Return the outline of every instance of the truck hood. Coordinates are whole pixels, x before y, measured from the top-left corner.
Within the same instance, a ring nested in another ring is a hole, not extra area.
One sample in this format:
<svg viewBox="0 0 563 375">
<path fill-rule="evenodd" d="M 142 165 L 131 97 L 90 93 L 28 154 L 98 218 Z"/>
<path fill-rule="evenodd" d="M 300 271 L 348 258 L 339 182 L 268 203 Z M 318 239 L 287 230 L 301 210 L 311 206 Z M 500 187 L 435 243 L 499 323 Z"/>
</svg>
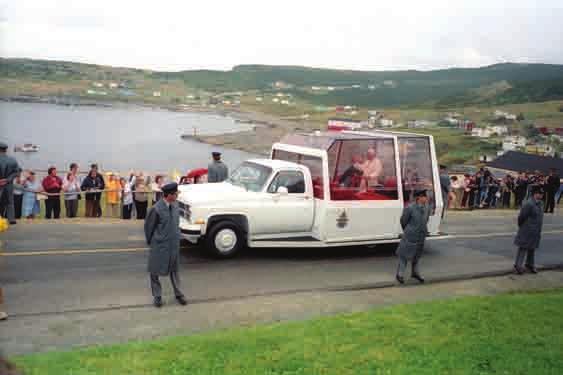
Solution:
<svg viewBox="0 0 563 375">
<path fill-rule="evenodd" d="M 241 199 L 248 199 L 249 194 L 256 194 L 256 193 L 248 191 L 241 187 L 233 185 L 227 182 L 223 182 L 219 183 L 208 183 L 202 184 L 180 185 L 179 188 L 180 194 L 178 199 L 183 202 L 192 205 L 198 205 L 208 203 L 222 201 L 231 201 Z"/>
</svg>

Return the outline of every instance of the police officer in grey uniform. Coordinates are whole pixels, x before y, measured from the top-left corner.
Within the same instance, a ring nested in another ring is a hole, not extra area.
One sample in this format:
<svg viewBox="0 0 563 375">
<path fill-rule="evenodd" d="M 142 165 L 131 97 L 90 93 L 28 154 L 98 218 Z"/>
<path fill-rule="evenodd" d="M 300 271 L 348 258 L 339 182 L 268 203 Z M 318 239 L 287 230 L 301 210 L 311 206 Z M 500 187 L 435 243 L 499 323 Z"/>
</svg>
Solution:
<svg viewBox="0 0 563 375">
<path fill-rule="evenodd" d="M 526 267 L 530 272 L 534 274 L 538 272 L 535 266 L 535 251 L 539 246 L 543 222 L 544 209 L 542 199 L 543 193 L 542 188 L 538 185 L 531 185 L 531 197 L 523 204 L 518 217 L 518 230 L 514 243 L 518 248 L 514 266 L 516 274 L 524 274 L 523 262 L 526 257 Z"/>
<path fill-rule="evenodd" d="M 7 155 L 8 145 L 0 141 L 0 205 L 6 205 L 5 207 L 1 207 L 0 212 L 6 211 L 6 217 L 10 224 L 16 224 L 15 217 L 13 189 L 13 181 L 21 171 L 17 161 L 12 157 Z"/>
<path fill-rule="evenodd" d="M 212 152 L 213 162 L 209 164 L 208 169 L 208 183 L 222 182 L 228 178 L 228 168 L 221 160 L 221 153 L 216 151 Z"/>
<path fill-rule="evenodd" d="M 148 266 L 148 271 L 150 274 L 151 289 L 153 297 L 153 304 L 160 308 L 162 305 L 162 288 L 160 283 L 159 276 L 170 276 L 171 282 L 176 300 L 182 305 L 186 305 L 187 301 L 180 289 L 180 281 L 178 273 L 179 263 L 179 247 L 180 239 L 179 216 L 179 211 L 176 203 L 178 188 L 177 183 L 170 183 L 165 185 L 161 188 L 163 196 L 150 210 L 145 220 L 144 229 L 146 240 L 150 247 Z"/>
<path fill-rule="evenodd" d="M 430 211 L 426 201 L 428 200 L 426 190 L 421 190 L 414 193 L 415 201 L 404 209 L 400 221 L 403 233 L 397 252 L 399 262 L 396 276 L 396 280 L 403 285 L 404 281 L 404 275 L 409 259 L 412 263 L 412 277 L 423 283 L 424 279 L 420 274 L 418 266 L 423 250 L 425 239 L 428 233 L 427 226 Z"/>
</svg>

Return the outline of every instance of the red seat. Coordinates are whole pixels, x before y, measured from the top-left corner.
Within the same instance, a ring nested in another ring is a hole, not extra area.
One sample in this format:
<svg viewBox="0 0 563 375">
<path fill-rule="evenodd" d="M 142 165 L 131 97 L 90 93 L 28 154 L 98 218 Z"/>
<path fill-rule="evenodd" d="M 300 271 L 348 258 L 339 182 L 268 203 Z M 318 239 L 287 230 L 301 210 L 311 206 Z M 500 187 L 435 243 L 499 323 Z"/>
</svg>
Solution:
<svg viewBox="0 0 563 375">
<path fill-rule="evenodd" d="M 389 200 L 391 199 L 387 196 L 376 192 L 366 191 L 368 192 L 359 192 L 355 194 L 355 199 L 358 200 Z"/>
</svg>

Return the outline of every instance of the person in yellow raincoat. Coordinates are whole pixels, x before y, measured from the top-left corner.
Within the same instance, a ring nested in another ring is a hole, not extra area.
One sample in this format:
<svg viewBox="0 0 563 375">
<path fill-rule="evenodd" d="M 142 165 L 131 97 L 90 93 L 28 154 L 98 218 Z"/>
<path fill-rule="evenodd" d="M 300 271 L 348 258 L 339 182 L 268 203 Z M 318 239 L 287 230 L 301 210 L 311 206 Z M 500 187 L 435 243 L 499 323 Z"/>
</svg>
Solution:
<svg viewBox="0 0 563 375">
<path fill-rule="evenodd" d="M 121 195 L 121 186 L 119 180 L 115 174 L 111 172 L 108 173 L 109 178 L 106 184 L 105 189 L 107 190 L 106 201 L 107 211 L 109 217 L 118 218 L 120 217 L 120 208 L 119 210 Z"/>
</svg>

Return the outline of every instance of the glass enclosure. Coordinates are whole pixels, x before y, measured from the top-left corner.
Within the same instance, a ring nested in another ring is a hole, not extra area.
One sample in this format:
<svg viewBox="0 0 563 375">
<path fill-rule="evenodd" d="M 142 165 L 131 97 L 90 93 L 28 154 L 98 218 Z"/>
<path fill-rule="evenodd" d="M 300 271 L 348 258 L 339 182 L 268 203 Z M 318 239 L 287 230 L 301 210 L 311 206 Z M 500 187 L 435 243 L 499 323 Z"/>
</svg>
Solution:
<svg viewBox="0 0 563 375">
<path fill-rule="evenodd" d="M 430 141 L 428 137 L 414 137 L 398 136 L 399 153 L 402 175 L 403 196 L 405 205 L 407 205 L 414 200 L 413 194 L 417 190 L 428 189 L 429 204 L 433 213 L 435 209 L 435 195 L 432 164 L 430 149 Z"/>
<path fill-rule="evenodd" d="M 330 188 L 331 200 L 398 200 L 398 194 L 396 174 L 394 144 L 392 139 L 380 138 L 361 138 L 357 139 L 350 139 L 336 140 L 328 151 L 329 169 L 331 176 Z"/>
</svg>

